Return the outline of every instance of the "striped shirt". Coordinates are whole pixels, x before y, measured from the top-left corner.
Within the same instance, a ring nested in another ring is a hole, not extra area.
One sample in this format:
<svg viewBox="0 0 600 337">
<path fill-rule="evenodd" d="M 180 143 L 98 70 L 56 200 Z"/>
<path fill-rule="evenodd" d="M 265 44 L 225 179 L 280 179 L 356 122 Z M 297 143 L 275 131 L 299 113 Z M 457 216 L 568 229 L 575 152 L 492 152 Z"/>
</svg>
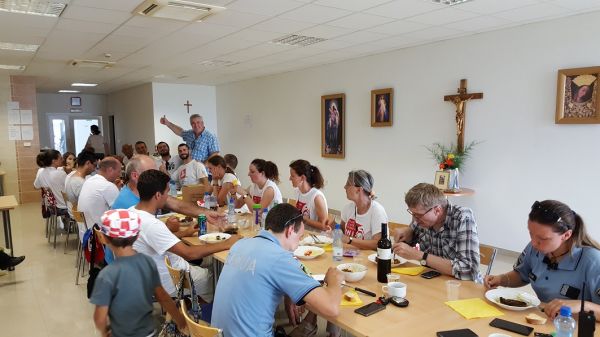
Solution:
<svg viewBox="0 0 600 337">
<path fill-rule="evenodd" d="M 181 137 L 186 143 L 189 147 L 191 151 L 191 157 L 196 160 L 200 162 L 205 162 L 211 154 L 220 151 L 219 145 L 217 137 L 205 129 L 198 137 L 195 137 L 193 130 L 189 129 L 182 132 Z"/>
<path fill-rule="evenodd" d="M 479 252 L 479 243 L 476 224 L 472 210 L 466 207 L 454 206 L 448 202 L 446 217 L 443 226 L 437 231 L 431 228 L 418 227 L 417 222 L 412 222 L 410 226 L 413 231 L 413 243 L 419 243 L 420 249 L 425 252 L 451 261 L 453 276 L 458 279 L 465 280 L 473 280 L 477 282 L 483 281 L 479 272 L 480 255 Z"/>
</svg>

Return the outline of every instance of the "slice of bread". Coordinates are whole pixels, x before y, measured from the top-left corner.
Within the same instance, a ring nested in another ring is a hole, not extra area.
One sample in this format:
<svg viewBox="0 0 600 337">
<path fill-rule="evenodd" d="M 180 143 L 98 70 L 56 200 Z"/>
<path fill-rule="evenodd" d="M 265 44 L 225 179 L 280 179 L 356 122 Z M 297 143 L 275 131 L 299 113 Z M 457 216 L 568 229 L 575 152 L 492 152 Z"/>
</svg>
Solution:
<svg viewBox="0 0 600 337">
<path fill-rule="evenodd" d="M 547 318 L 539 316 L 539 315 L 533 313 L 529 313 L 525 318 L 528 323 L 536 325 L 545 324 L 547 320 Z"/>
<path fill-rule="evenodd" d="M 343 294 L 344 299 L 350 302 L 354 302 L 358 300 L 358 296 L 354 292 L 350 291 L 347 291 L 347 292 Z"/>
</svg>

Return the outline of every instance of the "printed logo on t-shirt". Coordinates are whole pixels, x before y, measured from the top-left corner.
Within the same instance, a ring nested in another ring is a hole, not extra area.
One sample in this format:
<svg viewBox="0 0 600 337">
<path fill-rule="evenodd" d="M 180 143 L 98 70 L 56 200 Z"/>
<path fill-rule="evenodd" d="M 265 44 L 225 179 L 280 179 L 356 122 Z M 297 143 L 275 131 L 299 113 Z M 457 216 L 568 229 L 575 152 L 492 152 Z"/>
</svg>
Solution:
<svg viewBox="0 0 600 337">
<path fill-rule="evenodd" d="M 308 207 L 305 205 L 307 204 L 300 201 L 297 201 L 296 204 L 296 208 L 301 212 L 303 216 L 310 216 Z"/>
<path fill-rule="evenodd" d="M 253 196 L 252 199 L 255 204 L 260 204 L 261 200 L 261 197 L 259 196 Z"/>
<path fill-rule="evenodd" d="M 364 235 L 364 231 L 363 226 L 355 221 L 355 219 L 349 219 L 345 226 L 345 234 L 348 236 L 360 239 L 363 239 Z"/>
<path fill-rule="evenodd" d="M 186 168 L 184 168 L 180 171 L 179 176 L 180 181 L 184 180 L 186 177 Z"/>
</svg>

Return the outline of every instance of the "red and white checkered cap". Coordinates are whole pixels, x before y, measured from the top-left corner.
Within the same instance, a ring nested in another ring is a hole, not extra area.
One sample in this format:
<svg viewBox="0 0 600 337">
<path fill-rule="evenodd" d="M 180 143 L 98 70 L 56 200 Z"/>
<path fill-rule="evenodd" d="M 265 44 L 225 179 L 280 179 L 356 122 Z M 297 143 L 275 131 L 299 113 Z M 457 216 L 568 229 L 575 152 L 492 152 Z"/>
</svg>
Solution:
<svg viewBox="0 0 600 337">
<path fill-rule="evenodd" d="M 107 210 L 101 217 L 101 230 L 106 235 L 113 238 L 129 238 L 138 235 L 141 221 L 138 214 L 135 212 L 124 209 Z"/>
</svg>

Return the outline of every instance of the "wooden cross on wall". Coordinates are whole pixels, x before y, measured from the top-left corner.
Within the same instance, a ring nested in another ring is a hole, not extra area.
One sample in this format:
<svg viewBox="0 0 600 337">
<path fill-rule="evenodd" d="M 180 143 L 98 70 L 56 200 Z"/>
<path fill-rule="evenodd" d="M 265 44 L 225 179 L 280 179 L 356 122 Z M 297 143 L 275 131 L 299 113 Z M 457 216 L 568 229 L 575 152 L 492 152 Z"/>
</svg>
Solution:
<svg viewBox="0 0 600 337">
<path fill-rule="evenodd" d="M 464 137 L 465 115 L 466 102 L 472 99 L 483 99 L 483 93 L 467 93 L 467 79 L 460 79 L 460 86 L 457 91 L 459 93 L 455 95 L 448 95 L 444 96 L 444 101 L 449 101 L 453 102 L 456 106 L 456 112 L 457 140 L 457 149 L 460 153 L 464 151 Z"/>
<path fill-rule="evenodd" d="M 188 99 L 186 104 L 183 105 L 187 107 L 187 113 L 189 114 L 190 111 L 189 110 L 192 105 L 189 101 Z"/>
</svg>

